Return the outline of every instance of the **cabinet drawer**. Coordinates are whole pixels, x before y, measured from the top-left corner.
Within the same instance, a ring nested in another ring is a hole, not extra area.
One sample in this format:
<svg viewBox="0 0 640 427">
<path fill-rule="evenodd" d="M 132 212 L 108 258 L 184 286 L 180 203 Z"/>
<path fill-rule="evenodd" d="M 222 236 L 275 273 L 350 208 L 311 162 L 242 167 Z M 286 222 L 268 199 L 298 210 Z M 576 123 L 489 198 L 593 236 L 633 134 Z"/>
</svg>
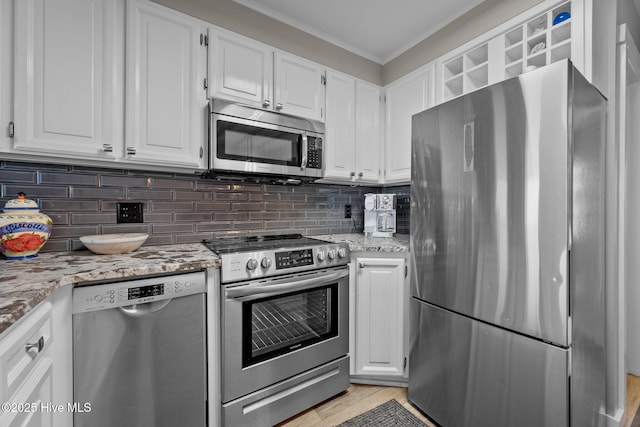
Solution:
<svg viewBox="0 0 640 427">
<path fill-rule="evenodd" d="M 8 402 L 10 398 L 35 368 L 40 360 L 48 353 L 52 340 L 52 305 L 48 300 L 37 306 L 34 310 L 23 318 L 0 339 L 0 402 Z"/>
</svg>

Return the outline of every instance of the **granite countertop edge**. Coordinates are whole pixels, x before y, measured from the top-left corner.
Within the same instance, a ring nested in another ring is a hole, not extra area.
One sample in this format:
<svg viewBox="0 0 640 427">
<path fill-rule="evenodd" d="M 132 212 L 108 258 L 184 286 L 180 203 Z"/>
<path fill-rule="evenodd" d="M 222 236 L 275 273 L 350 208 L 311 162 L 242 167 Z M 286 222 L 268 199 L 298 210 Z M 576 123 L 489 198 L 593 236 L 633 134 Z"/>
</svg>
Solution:
<svg viewBox="0 0 640 427">
<path fill-rule="evenodd" d="M 134 277 L 198 270 L 220 266 L 220 259 L 203 245 L 189 243 L 158 246 L 144 246 L 132 253 L 116 255 L 97 255 L 87 250 L 67 252 L 54 252 L 42 253 L 36 258 L 12 261 L 0 259 L 0 334 L 32 310 L 60 287 L 88 282 L 123 279 Z M 316 235 L 311 237 L 334 243 L 347 242 L 352 252 L 360 251 L 383 252 L 409 252 L 409 235 L 397 235 L 388 238 L 368 237 L 361 233 L 346 233 L 348 234 Z"/>
<path fill-rule="evenodd" d="M 81 251 L 40 253 L 36 258 L 21 260 L 0 260 L 0 334 L 32 310 L 60 287 L 86 282 L 123 279 L 134 277 L 197 270 L 220 266 L 220 259 L 203 245 L 193 243 L 161 246 L 144 246 L 131 253 L 115 255 L 98 255 L 86 250 Z"/>
<path fill-rule="evenodd" d="M 348 243 L 351 252 L 394 252 L 405 253 L 409 252 L 409 235 L 405 234 L 397 234 L 392 237 L 368 237 L 361 233 L 350 233 L 346 234 L 324 235 L 309 236 L 334 243 Z"/>
</svg>

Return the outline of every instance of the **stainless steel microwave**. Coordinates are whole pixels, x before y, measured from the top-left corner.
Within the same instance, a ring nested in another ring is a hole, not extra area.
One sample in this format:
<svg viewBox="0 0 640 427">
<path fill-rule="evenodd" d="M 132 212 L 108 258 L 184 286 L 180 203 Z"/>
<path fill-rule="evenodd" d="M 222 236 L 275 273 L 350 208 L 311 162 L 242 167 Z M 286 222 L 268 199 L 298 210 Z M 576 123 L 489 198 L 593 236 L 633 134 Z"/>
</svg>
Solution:
<svg viewBox="0 0 640 427">
<path fill-rule="evenodd" d="M 324 123 L 256 108 L 220 99 L 211 99 L 211 108 L 209 160 L 210 173 L 239 173 L 247 175 L 276 176 L 311 181 L 322 178 L 324 167 Z"/>
</svg>

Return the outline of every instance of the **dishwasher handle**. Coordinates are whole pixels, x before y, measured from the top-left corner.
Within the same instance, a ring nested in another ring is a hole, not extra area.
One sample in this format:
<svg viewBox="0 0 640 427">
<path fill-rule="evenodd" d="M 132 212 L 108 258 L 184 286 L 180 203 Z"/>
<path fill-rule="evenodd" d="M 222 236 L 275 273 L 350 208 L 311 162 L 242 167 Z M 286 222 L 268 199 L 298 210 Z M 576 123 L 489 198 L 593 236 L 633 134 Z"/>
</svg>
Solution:
<svg viewBox="0 0 640 427">
<path fill-rule="evenodd" d="M 120 311 L 127 316 L 137 318 L 146 316 L 157 312 L 162 310 L 170 303 L 172 299 L 165 299 L 167 300 L 154 301 L 146 303 L 129 305 L 130 306 L 123 306 L 119 307 Z"/>
<path fill-rule="evenodd" d="M 261 282 L 237 286 L 226 289 L 225 294 L 227 300 L 231 299 L 246 300 L 261 298 L 270 295 L 280 294 L 313 288 L 333 283 L 338 280 L 348 276 L 349 273 L 347 269 L 342 270 L 329 273 L 319 273 L 312 276 L 301 279 L 278 279 L 271 282 Z"/>
</svg>

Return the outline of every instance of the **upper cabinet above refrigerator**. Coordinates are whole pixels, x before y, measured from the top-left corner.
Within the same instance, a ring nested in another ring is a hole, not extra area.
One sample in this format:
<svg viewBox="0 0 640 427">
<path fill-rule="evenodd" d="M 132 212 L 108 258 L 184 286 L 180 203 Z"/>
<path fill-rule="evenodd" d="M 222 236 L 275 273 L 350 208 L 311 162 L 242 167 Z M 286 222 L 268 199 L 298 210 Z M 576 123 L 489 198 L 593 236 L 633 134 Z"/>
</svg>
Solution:
<svg viewBox="0 0 640 427">
<path fill-rule="evenodd" d="M 325 70 L 321 65 L 297 56 L 289 54 L 251 39 L 219 28 L 209 30 L 210 41 L 209 46 L 209 96 L 237 101 L 257 107 L 320 121 L 325 121 Z"/>
<path fill-rule="evenodd" d="M 577 69 L 591 82 L 594 74 L 592 60 L 596 46 L 592 42 L 593 36 L 587 24 L 593 21 L 595 30 L 597 20 L 593 19 L 597 4 L 592 6 L 586 0 L 554 1 L 547 0 L 477 38 L 442 56 L 437 60 L 438 80 L 437 102 L 442 102 L 506 79 L 514 77 L 540 67 L 565 59 L 570 59 Z"/>
</svg>

